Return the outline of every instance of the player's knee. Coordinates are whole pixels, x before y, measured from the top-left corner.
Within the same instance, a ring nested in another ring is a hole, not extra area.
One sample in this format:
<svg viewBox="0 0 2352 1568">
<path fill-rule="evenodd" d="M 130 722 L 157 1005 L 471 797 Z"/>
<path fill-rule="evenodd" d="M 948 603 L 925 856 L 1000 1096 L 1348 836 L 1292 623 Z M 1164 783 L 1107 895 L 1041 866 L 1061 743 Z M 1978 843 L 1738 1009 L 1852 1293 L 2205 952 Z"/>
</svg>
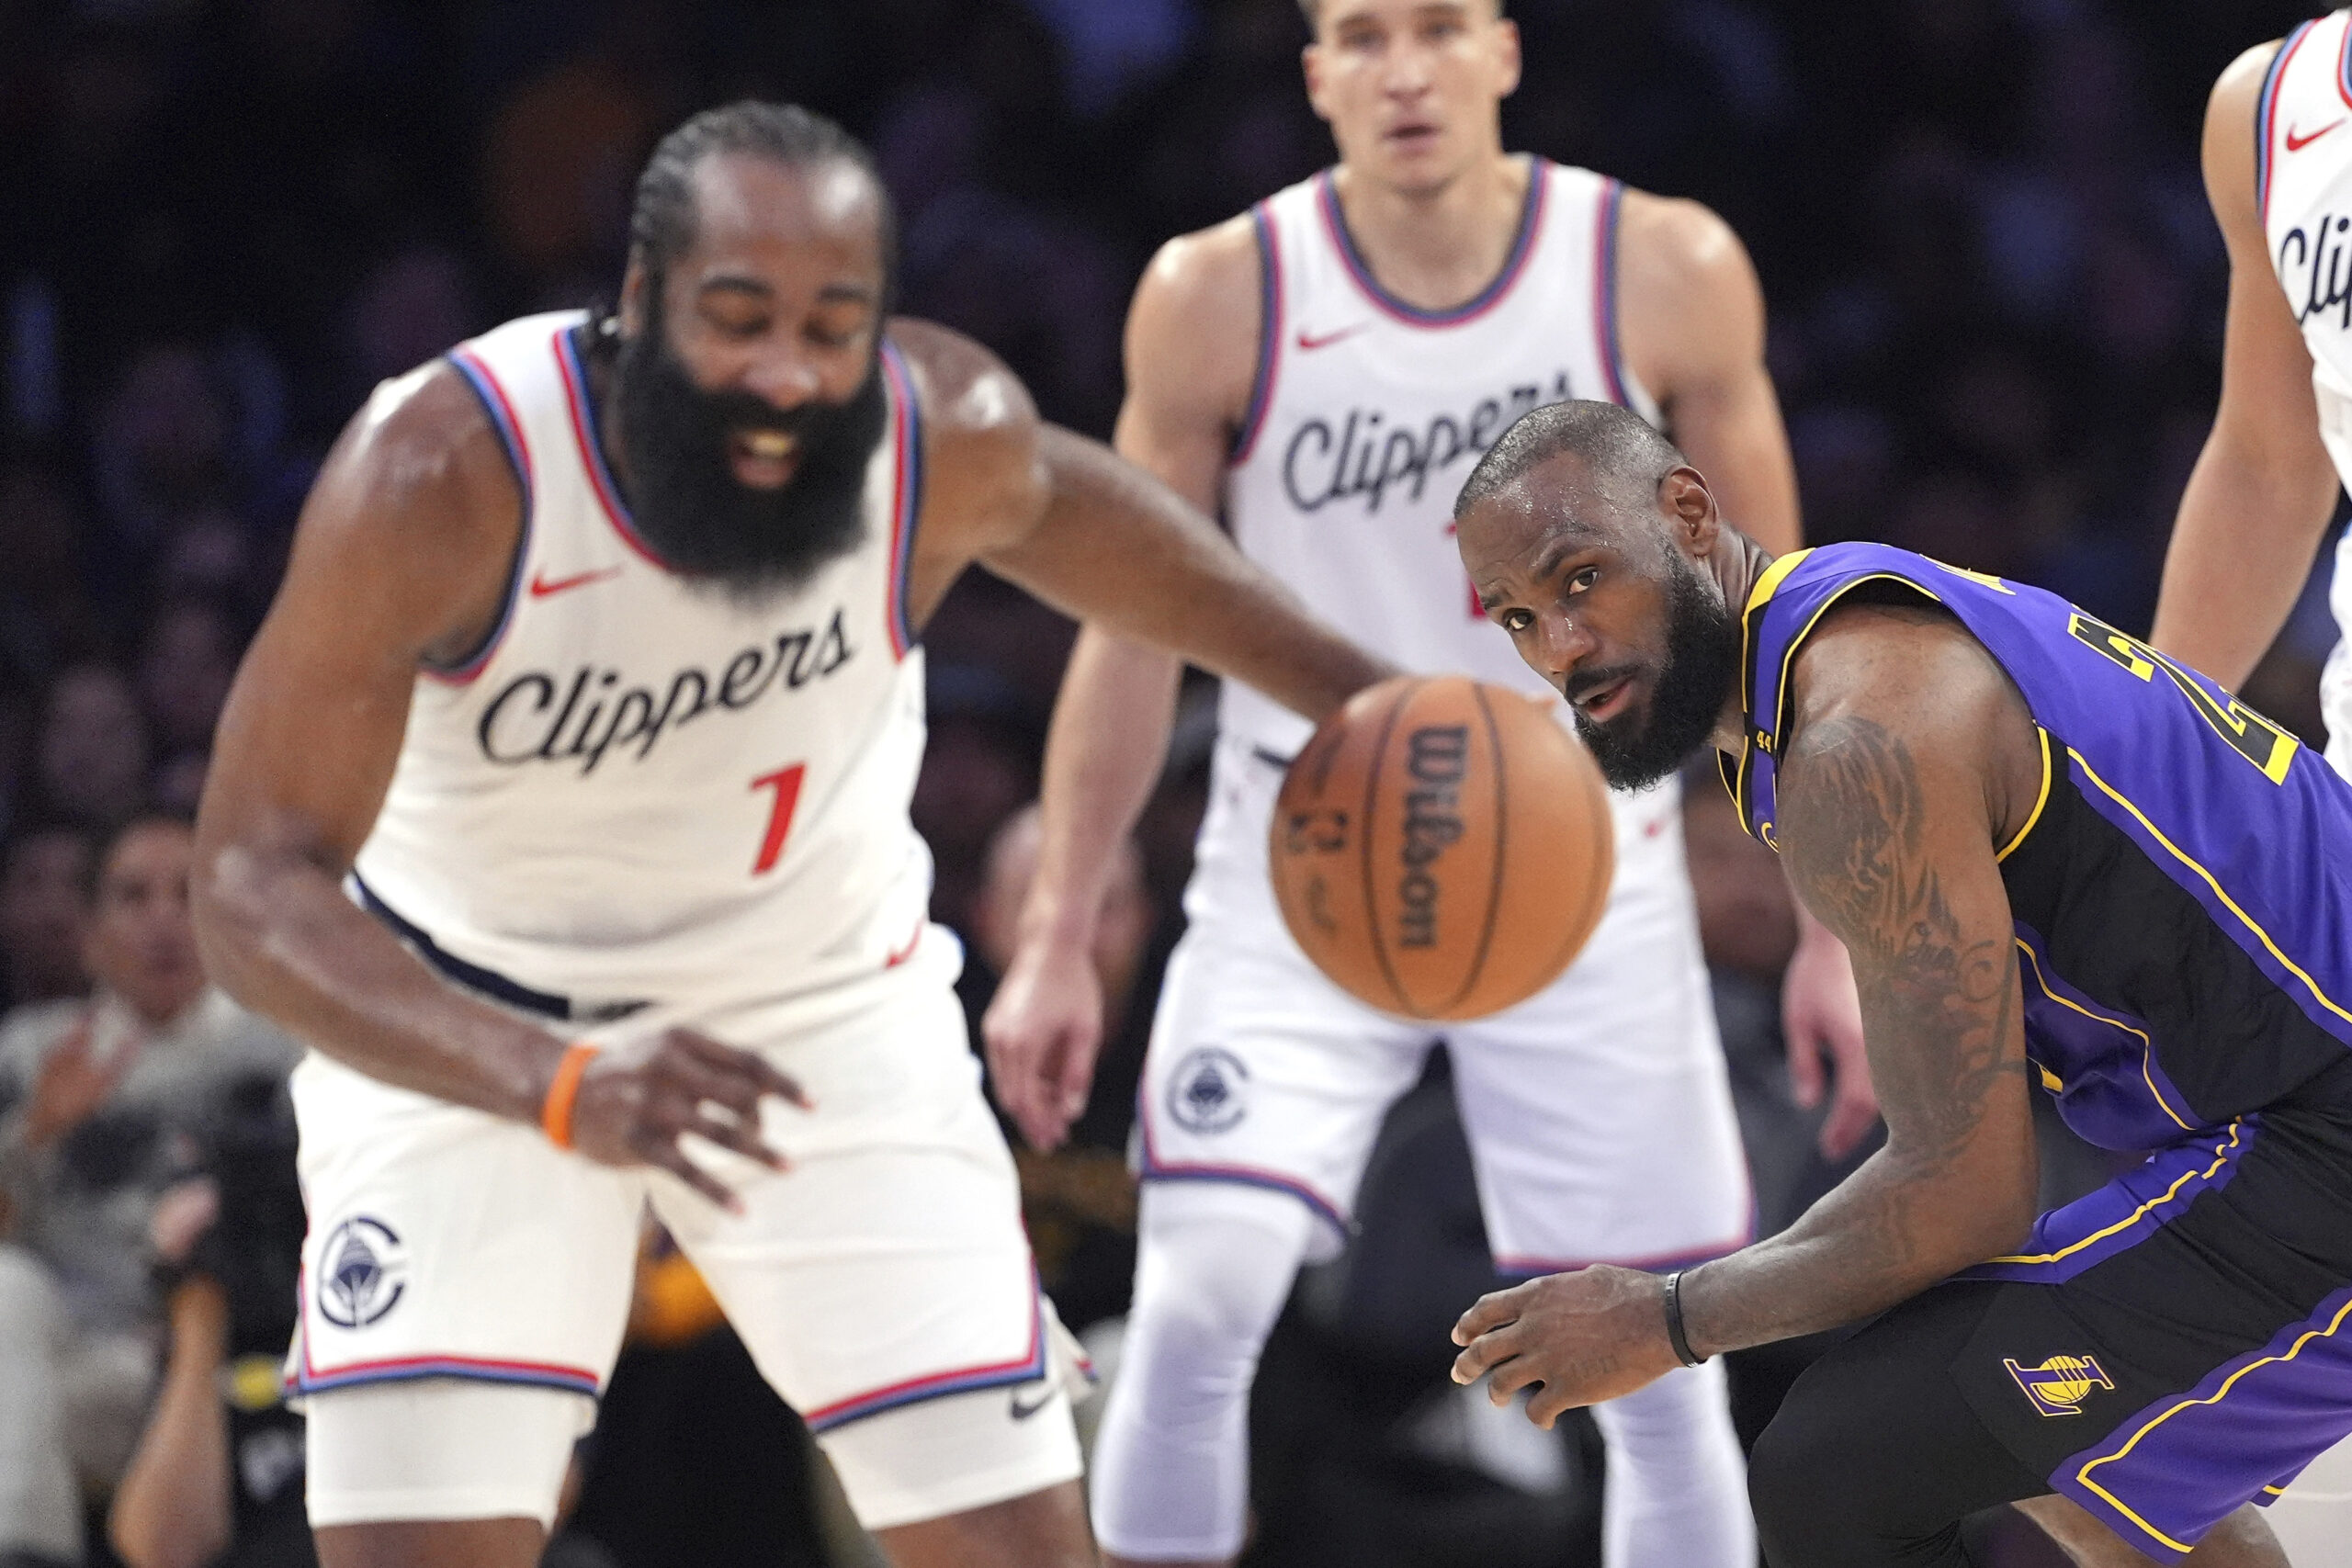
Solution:
<svg viewBox="0 0 2352 1568">
<path fill-rule="evenodd" d="M 1312 1219 L 1295 1201 L 1283 1194 L 1190 1183 L 1158 1184 L 1147 1191 L 1137 1283 L 1121 1374 L 1150 1388 L 1155 1401 L 1213 1404 L 1246 1393 L 1259 1354 L 1289 1291 Z"/>
<path fill-rule="evenodd" d="M 1838 1563 L 1867 1561 L 1853 1554 L 1885 1535 L 1871 1452 L 1872 1433 L 1867 1424 L 1840 1417 L 1834 1400 L 1816 1391 L 1813 1398 L 1801 1382 L 1758 1439 L 1748 1458 L 1748 1492 L 1766 1560 L 1776 1568 L 1834 1568 Z"/>
</svg>

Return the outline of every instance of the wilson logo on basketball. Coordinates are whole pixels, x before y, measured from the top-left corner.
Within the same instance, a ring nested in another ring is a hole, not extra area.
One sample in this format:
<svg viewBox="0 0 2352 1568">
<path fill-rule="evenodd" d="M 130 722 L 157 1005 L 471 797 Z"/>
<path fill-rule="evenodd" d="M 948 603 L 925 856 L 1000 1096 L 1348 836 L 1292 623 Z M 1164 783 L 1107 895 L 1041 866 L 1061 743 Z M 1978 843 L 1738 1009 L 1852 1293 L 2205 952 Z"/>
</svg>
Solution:
<svg viewBox="0 0 2352 1568">
<path fill-rule="evenodd" d="M 1457 794 L 1468 762 L 1469 733 L 1466 725 L 1416 728 L 1408 737 L 1408 771 L 1417 786 L 1407 794 L 1402 853 L 1403 870 L 1398 887 L 1400 908 L 1398 946 L 1427 949 L 1437 944 L 1440 883 L 1431 867 L 1443 852 L 1463 836 Z"/>
<path fill-rule="evenodd" d="M 1397 677 L 1360 693 L 1324 723 L 1289 767 L 1269 828 L 1269 867 L 1277 903 L 1291 936 L 1329 978 L 1359 999 L 1388 1012 L 1437 1021 L 1481 1017 L 1529 997 L 1557 976 L 1593 929 L 1605 903 L 1614 858 L 1610 803 L 1598 766 L 1559 720 L 1559 707 L 1458 676 Z"/>
</svg>

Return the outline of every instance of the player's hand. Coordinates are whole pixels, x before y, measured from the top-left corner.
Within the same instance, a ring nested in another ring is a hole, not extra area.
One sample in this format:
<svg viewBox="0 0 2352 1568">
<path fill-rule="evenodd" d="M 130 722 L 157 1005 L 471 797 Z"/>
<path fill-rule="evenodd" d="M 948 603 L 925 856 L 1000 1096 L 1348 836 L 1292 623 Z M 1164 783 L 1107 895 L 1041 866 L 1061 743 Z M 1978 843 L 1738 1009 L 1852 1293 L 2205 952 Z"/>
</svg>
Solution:
<svg viewBox="0 0 2352 1568">
<path fill-rule="evenodd" d="M 1539 1427 L 1549 1430 L 1563 1412 L 1631 1393 L 1679 1365 L 1666 1331 L 1662 1280 L 1645 1271 L 1599 1265 L 1570 1273 L 1544 1277 L 1481 1298 L 1455 1325 L 1452 1340 L 1464 1348 L 1453 1363 L 1452 1376 L 1461 1385 L 1490 1373 L 1489 1396 L 1499 1406 L 1522 1389 L 1533 1389 L 1526 1415 Z"/>
<path fill-rule="evenodd" d="M 679 1144 L 689 1133 L 778 1171 L 787 1168 L 784 1156 L 761 1139 L 760 1102 L 773 1096 L 807 1111 L 812 1105 L 798 1084 L 755 1054 L 729 1046 L 692 1030 L 674 1027 L 655 1037 L 598 1052 L 582 1075 L 572 1113 L 572 1147 L 594 1160 L 615 1166 L 650 1165 L 668 1170 L 715 1202 L 739 1213 L 741 1207 L 732 1191 L 689 1158 Z"/>
<path fill-rule="evenodd" d="M 1046 1152 L 1058 1147 L 1087 1103 L 1102 1037 L 1103 1004 L 1099 977 L 1090 951 L 1083 945 L 1041 939 L 1022 942 L 986 1013 L 981 1029 L 995 1098 L 1032 1146 Z"/>
<path fill-rule="evenodd" d="M 1790 1078 L 1797 1105 L 1809 1110 L 1822 1100 L 1827 1078 L 1835 1077 L 1831 1103 L 1817 1137 L 1822 1156 L 1834 1162 L 1847 1156 L 1875 1124 L 1881 1112 L 1868 1065 L 1859 1000 L 1849 955 L 1835 935 L 1807 919 L 1783 976 L 1782 1016 Z"/>
<path fill-rule="evenodd" d="M 42 1062 L 28 1100 L 24 1125 L 24 1139 L 35 1148 L 44 1148 L 61 1140 L 97 1111 L 139 1055 L 139 1039 L 102 1041 L 95 1029 L 95 1014 L 85 1013 L 80 1022 L 51 1051 Z"/>
</svg>

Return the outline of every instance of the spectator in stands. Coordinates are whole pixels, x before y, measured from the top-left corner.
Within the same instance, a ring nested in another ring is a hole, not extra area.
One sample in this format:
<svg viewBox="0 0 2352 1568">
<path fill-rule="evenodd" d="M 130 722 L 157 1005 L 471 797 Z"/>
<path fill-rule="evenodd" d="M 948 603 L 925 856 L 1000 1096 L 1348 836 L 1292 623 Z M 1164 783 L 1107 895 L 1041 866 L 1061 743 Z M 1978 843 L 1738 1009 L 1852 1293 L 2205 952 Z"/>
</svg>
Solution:
<svg viewBox="0 0 2352 1568">
<path fill-rule="evenodd" d="M 83 1484 L 110 1484 L 121 1472 L 144 1417 L 155 1371 L 153 1346 L 158 1309 L 150 1277 L 150 1225 L 156 1192 L 238 1083 L 282 1078 L 300 1053 L 292 1042 L 208 986 L 187 913 L 191 831 L 183 820 L 146 815 L 119 829 L 100 854 L 85 949 L 96 988 L 91 1001 L 53 1001 L 19 1009 L 0 1022 L 0 1560 L 80 1562 Z"/>
<path fill-rule="evenodd" d="M 303 1504 L 304 1439 L 301 1419 L 282 1403 L 281 1367 L 294 1325 L 304 1217 L 296 1168 L 296 1127 L 281 1083 L 258 1077 L 237 1087 L 204 1136 L 197 1173 L 169 1190 L 156 1205 L 151 1231 L 163 1287 L 168 1337 L 161 1390 L 110 1507 L 108 1534 L 118 1554 L 132 1568 L 315 1568 L 316 1558 Z"/>
<path fill-rule="evenodd" d="M 62 824 L 26 826 L 0 846 L 0 1006 L 14 1008 L 84 994 L 89 985 L 82 953 L 92 854 L 91 842 L 80 829 Z"/>
<path fill-rule="evenodd" d="M 146 726 L 130 685 L 116 669 L 99 663 L 85 663 L 67 668 L 51 682 L 43 709 L 34 759 L 36 799 L 53 815 L 93 832 L 106 832 L 131 818 L 145 802 L 151 751 Z"/>
</svg>

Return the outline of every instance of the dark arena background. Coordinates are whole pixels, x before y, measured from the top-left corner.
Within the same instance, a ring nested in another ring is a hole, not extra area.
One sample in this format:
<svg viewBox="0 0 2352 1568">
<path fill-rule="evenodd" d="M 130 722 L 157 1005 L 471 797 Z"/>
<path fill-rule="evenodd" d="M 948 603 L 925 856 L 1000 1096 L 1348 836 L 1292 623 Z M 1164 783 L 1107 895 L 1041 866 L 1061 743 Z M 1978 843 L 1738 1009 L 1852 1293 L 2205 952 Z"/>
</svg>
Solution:
<svg viewBox="0 0 2352 1568">
<path fill-rule="evenodd" d="M 144 810 L 193 810 L 224 691 L 278 580 L 298 510 L 328 444 L 373 386 L 515 314 L 610 300 L 624 264 L 631 180 L 660 134 L 695 110 L 744 96 L 799 101 L 837 118 L 874 149 L 901 220 L 898 309 L 960 328 L 1010 362 L 1049 418 L 1106 439 L 1122 397 L 1121 321 L 1139 272 L 1160 242 L 1234 214 L 1332 158 L 1299 85 L 1305 25 L 1294 0 L 0 0 L 0 1107 L 38 1098 L 8 1044 L 17 1019 L 90 988 L 88 868 L 111 829 Z M 2205 94 L 2231 58 L 2314 14 L 2285 0 L 1512 0 L 1526 73 L 1504 117 L 1506 143 L 1708 203 L 1748 244 L 1770 305 L 1770 360 L 1797 463 L 1807 540 L 1877 539 L 2058 591 L 2118 628 L 2146 634 L 2175 508 L 2216 405 L 2227 268 L 2197 164 Z M 1565 1568 L 1600 1562 L 1600 1439 L 1581 1416 L 1553 1435 L 1487 1421 L 1447 1383 L 1446 1325 L 1492 1279 L 1442 1056 L 1388 1121 L 1348 1253 L 1305 1274 L 1264 1357 L 1253 1403 L 1253 1568 Z M 767 1391 L 689 1267 L 650 1235 L 629 1338 L 548 1562 L 631 1568 L 876 1563 L 797 1421 Z M 991 842 L 1037 790 L 1045 728 L 1073 627 L 1013 588 L 971 573 L 928 627 L 931 742 L 913 811 L 938 863 L 933 915 L 966 937 L 967 1005 L 985 1007 L 1020 895 Z M 1069 1147 L 1020 1156 L 1032 1241 L 1061 1314 L 1113 1370 L 1134 1251 L 1128 1110 L 1206 791 L 1212 685 L 1195 676 L 1141 835 L 1144 872 L 1114 959 L 1102 1081 Z M 1711 785 L 1686 805 L 1694 882 L 1763 1221 L 1781 1224 L 1835 1180 L 1780 1069 L 1773 988 L 1792 935 L 1779 879 Z M 233 1251 L 266 1281 L 291 1223 L 284 1136 L 259 1106 L 207 1144 Z M 2316 745 L 2329 551 L 2245 699 Z M 267 1346 L 231 1345 L 221 1374 L 245 1479 L 285 1472 L 294 1418 L 273 1409 Z M 0 1233 L 0 1466 L 31 1331 L 5 1286 L 40 1249 L 20 1225 Z M 1752 1438 L 1805 1356 L 1802 1344 L 1733 1358 L 1738 1421 Z M 2007 1568 L 2061 1563 L 2056 1549 L 2005 1512 L 1971 1524 L 1977 1561 Z M 117 1462 L 79 1470 L 89 1562 L 106 1564 Z M 2052 1126 L 2044 1184 L 2080 1191 L 2109 1168 Z M 223 1562 L 308 1562 L 300 1529 L 242 1533 Z M 2352 1565 L 2352 1494 L 2337 1495 L 2330 1525 L 2298 1568 Z M 160 1359 L 175 1336 L 164 1269 L 133 1343 Z"/>
</svg>

